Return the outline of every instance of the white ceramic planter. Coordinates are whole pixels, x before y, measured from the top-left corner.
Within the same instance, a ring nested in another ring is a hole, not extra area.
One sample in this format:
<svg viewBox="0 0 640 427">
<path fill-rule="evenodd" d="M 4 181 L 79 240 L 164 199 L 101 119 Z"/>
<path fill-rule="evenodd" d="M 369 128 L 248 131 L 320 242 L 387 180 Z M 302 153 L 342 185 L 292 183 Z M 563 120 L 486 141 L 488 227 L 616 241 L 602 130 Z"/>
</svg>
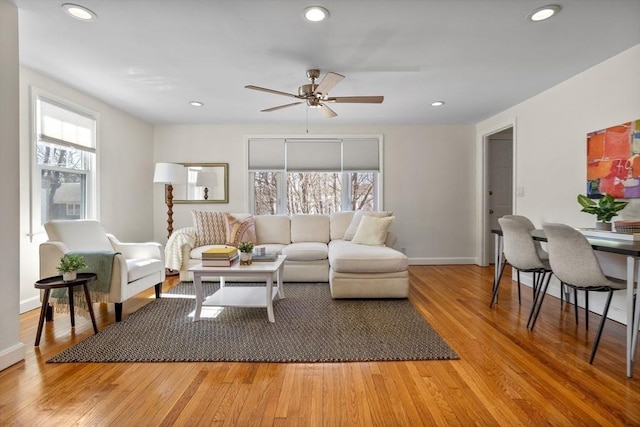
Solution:
<svg viewBox="0 0 640 427">
<path fill-rule="evenodd" d="M 77 271 L 70 271 L 72 272 L 67 272 L 63 273 L 63 280 L 66 281 L 72 281 L 76 280 L 77 276 Z"/>
</svg>

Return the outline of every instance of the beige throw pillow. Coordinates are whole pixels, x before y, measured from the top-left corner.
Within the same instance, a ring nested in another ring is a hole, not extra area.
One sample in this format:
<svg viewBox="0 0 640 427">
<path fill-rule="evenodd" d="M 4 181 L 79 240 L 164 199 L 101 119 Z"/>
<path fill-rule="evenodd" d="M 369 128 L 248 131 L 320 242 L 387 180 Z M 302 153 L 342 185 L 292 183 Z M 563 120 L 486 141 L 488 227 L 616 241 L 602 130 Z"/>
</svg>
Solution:
<svg viewBox="0 0 640 427">
<path fill-rule="evenodd" d="M 227 238 L 227 222 L 225 212 L 196 211 L 192 211 L 192 215 L 194 226 L 196 233 L 196 247 L 207 245 L 222 245 L 226 244 Z"/>
<path fill-rule="evenodd" d="M 384 217 L 390 217 L 392 214 L 392 212 L 384 211 L 365 211 L 359 210 L 355 212 L 355 213 L 351 222 L 347 228 L 344 235 L 344 240 L 352 240 L 355 235 L 363 216 L 369 216 L 381 218 Z"/>
<path fill-rule="evenodd" d="M 352 240 L 353 243 L 376 246 L 380 246 L 384 245 L 387 235 L 388 229 L 394 220 L 394 216 L 380 218 L 371 216 L 364 216 L 361 221 L 357 231 Z"/>
</svg>

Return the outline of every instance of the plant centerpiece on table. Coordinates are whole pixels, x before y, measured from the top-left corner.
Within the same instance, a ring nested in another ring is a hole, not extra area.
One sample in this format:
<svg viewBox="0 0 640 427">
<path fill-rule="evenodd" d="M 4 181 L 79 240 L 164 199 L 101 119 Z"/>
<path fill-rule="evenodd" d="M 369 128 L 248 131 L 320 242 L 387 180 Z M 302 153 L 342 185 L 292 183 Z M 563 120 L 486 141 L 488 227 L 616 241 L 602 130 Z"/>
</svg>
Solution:
<svg viewBox="0 0 640 427">
<path fill-rule="evenodd" d="M 615 198 L 608 194 L 599 199 L 598 203 L 584 195 L 580 194 L 577 197 L 578 203 L 584 208 L 580 211 L 583 212 L 596 215 L 596 228 L 598 229 L 611 231 L 611 220 L 623 209 L 627 206 L 628 202 L 620 201 L 616 201 Z"/>
<path fill-rule="evenodd" d="M 59 264 L 57 267 L 58 272 L 62 274 L 64 281 L 74 281 L 77 277 L 77 270 L 79 270 L 87 267 L 87 265 L 84 256 L 77 254 L 65 254 L 60 260 Z"/>
<path fill-rule="evenodd" d="M 237 249 L 241 252 L 240 257 L 240 263 L 246 265 L 252 264 L 252 252 L 255 245 L 251 242 L 241 242 L 237 244 Z"/>
</svg>

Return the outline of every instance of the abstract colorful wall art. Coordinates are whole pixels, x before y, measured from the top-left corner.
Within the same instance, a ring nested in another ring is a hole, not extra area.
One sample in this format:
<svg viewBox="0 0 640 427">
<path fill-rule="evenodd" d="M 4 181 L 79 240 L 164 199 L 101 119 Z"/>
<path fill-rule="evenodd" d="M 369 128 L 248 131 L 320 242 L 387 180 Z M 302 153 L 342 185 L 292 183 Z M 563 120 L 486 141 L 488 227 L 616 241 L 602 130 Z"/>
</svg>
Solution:
<svg viewBox="0 0 640 427">
<path fill-rule="evenodd" d="M 630 122 L 589 133 L 587 135 L 587 197 L 592 198 L 599 198 L 607 194 L 617 198 L 640 198 L 640 119 Z"/>
</svg>

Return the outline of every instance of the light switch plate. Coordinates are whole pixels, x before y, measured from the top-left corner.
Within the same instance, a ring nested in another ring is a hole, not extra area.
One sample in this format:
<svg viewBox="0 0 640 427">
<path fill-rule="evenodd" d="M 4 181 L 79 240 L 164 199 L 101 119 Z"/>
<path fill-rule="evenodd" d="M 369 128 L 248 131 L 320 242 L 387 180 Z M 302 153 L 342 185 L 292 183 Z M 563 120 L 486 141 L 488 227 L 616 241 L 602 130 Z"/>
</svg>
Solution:
<svg viewBox="0 0 640 427">
<path fill-rule="evenodd" d="M 524 197 L 525 193 L 525 191 L 524 187 L 517 187 L 516 190 L 516 197 Z"/>
</svg>

